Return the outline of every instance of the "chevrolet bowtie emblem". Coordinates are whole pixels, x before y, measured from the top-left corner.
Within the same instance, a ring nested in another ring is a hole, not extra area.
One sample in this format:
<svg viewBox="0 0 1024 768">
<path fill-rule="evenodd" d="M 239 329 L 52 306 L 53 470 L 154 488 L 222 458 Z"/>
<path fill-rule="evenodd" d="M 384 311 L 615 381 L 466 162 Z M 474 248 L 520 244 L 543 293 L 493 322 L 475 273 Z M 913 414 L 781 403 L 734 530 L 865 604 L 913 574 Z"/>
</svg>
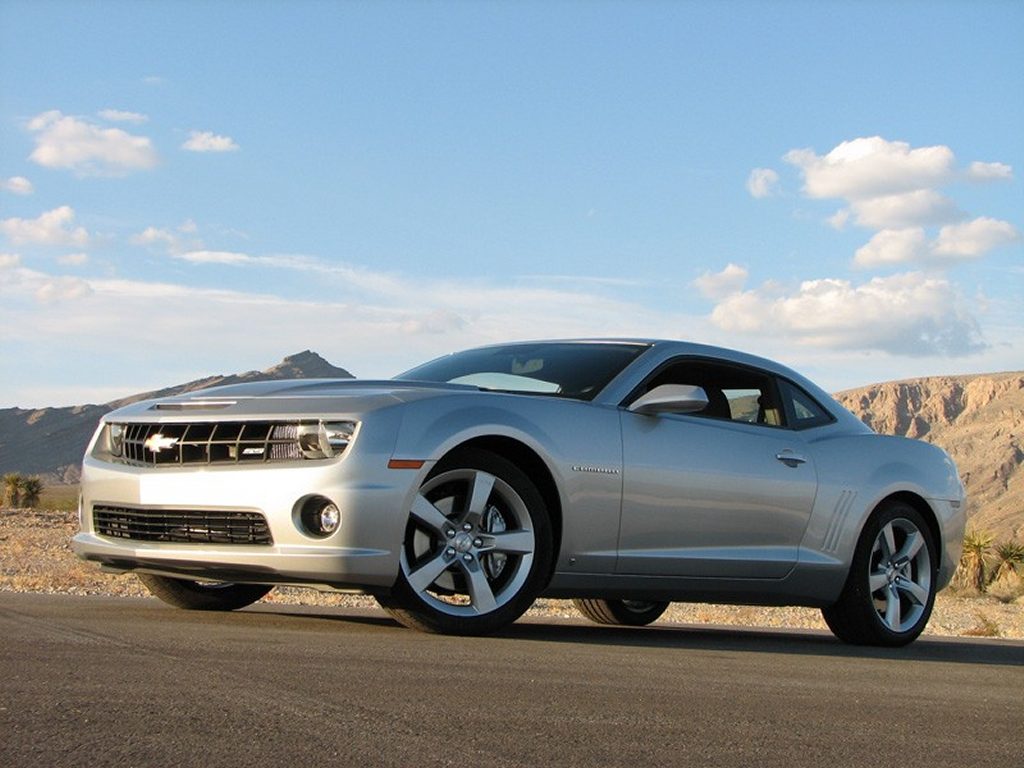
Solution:
<svg viewBox="0 0 1024 768">
<path fill-rule="evenodd" d="M 178 443 L 178 437 L 166 437 L 159 433 L 156 433 L 147 438 L 144 443 L 144 447 L 153 453 L 158 453 L 165 449 L 171 448 Z"/>
</svg>

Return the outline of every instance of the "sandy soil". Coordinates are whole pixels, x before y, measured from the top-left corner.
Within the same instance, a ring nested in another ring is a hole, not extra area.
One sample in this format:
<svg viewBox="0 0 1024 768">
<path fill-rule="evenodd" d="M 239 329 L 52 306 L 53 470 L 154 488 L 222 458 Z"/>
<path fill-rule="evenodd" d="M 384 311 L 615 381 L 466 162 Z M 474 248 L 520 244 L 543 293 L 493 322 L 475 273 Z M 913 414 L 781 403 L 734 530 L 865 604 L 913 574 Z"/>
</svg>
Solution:
<svg viewBox="0 0 1024 768">
<path fill-rule="evenodd" d="M 77 559 L 70 551 L 69 540 L 78 527 L 75 512 L 2 509 L 0 513 L 0 590 L 4 591 L 123 596 L 140 596 L 148 594 L 133 576 L 105 574 L 94 566 Z M 924 634 L 1024 639 L 1024 601 L 1018 588 L 1002 594 L 1003 600 L 988 596 L 961 596 L 945 591 L 938 596 L 932 618 Z M 825 628 L 819 611 L 805 608 L 763 608 L 740 606 L 675 603 L 660 620 L 681 623 L 777 628 Z M 371 597 L 330 594 L 295 588 L 277 588 L 263 600 L 269 602 L 314 605 L 376 606 Z M 570 601 L 539 600 L 530 611 L 530 615 L 579 617 Z"/>
</svg>

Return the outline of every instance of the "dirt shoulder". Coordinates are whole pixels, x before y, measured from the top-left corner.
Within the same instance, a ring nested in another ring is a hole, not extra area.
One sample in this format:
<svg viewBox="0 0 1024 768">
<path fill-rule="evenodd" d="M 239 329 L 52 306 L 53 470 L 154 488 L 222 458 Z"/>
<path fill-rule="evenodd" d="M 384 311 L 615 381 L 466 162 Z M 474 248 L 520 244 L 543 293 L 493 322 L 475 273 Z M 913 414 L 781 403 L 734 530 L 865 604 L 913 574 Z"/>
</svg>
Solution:
<svg viewBox="0 0 1024 768">
<path fill-rule="evenodd" d="M 58 593 L 87 595 L 144 596 L 148 594 L 134 576 L 108 574 L 74 556 L 68 545 L 77 528 L 77 513 L 68 511 L 22 510 L 2 509 L 0 513 L 0 591 Z M 941 636 L 962 636 L 1024 639 L 1024 599 L 1006 603 L 990 597 L 962 597 L 950 594 L 948 590 L 938 596 L 933 614 L 925 634 Z M 763 608 L 744 606 L 674 603 L 661 620 L 680 623 L 775 628 L 826 628 L 818 610 L 806 608 Z M 303 589 L 278 588 L 265 598 L 265 602 L 333 606 L 376 606 L 371 597 L 330 594 Z M 540 599 L 529 613 L 536 616 L 579 617 L 570 601 Z"/>
</svg>

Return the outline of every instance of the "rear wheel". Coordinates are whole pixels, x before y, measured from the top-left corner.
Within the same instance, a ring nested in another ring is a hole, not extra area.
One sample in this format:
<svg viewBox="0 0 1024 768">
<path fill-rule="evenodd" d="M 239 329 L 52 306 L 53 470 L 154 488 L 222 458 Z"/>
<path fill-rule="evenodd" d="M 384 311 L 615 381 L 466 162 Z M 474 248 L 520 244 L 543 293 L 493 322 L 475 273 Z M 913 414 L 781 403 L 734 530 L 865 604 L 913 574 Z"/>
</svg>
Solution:
<svg viewBox="0 0 1024 768">
<path fill-rule="evenodd" d="M 468 635 L 490 634 L 515 621 L 532 603 L 549 576 L 553 545 L 550 522 L 543 498 L 526 475 L 512 463 L 494 453 L 464 450 L 441 461 L 419 490 L 411 505 L 400 557 L 400 573 L 391 595 L 377 598 L 384 609 L 405 626 L 429 632 Z"/>
<path fill-rule="evenodd" d="M 174 607 L 193 610 L 231 611 L 247 606 L 257 601 L 271 591 L 272 585 L 242 584 L 222 582 L 203 582 L 139 573 L 138 578 L 154 596 Z"/>
<path fill-rule="evenodd" d="M 574 605 L 585 617 L 599 624 L 614 625 L 643 626 L 650 624 L 659 618 L 667 608 L 670 603 L 659 601 L 622 600 L 591 599 L 573 599 Z"/>
<path fill-rule="evenodd" d="M 911 506 L 901 502 L 892 502 L 878 510 L 865 527 L 857 546 L 846 585 L 838 601 L 822 611 L 825 621 L 836 636 L 845 642 L 864 645 L 900 646 L 910 643 L 921 634 L 930 616 L 934 602 L 937 567 L 936 546 L 929 528 L 921 514 Z"/>
</svg>

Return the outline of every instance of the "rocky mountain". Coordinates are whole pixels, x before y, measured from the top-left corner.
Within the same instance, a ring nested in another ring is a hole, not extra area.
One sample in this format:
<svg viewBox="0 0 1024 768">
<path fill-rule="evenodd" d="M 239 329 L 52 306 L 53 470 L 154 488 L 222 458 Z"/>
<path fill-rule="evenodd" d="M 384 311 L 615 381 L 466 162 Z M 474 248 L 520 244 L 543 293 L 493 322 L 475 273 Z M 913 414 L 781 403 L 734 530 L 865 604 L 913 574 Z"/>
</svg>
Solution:
<svg viewBox="0 0 1024 768">
<path fill-rule="evenodd" d="M 1024 371 L 998 374 L 926 378 L 885 383 L 838 393 L 835 398 L 878 432 L 921 439 L 943 447 L 955 461 L 967 488 L 971 525 L 993 532 L 1000 540 L 1014 537 L 1024 539 Z"/>
<path fill-rule="evenodd" d="M 354 378 L 348 371 L 334 366 L 314 352 L 307 350 L 284 358 L 282 362 L 266 370 L 226 375 L 217 375 L 154 391 L 142 393 L 101 405 L 88 405 L 60 408 L 26 409 L 14 408 L 0 409 L 0 473 L 17 472 L 41 476 L 47 482 L 78 482 L 81 458 L 100 418 L 110 410 L 145 399 L 168 396 L 216 386 L 255 381 L 300 378 Z"/>
</svg>

